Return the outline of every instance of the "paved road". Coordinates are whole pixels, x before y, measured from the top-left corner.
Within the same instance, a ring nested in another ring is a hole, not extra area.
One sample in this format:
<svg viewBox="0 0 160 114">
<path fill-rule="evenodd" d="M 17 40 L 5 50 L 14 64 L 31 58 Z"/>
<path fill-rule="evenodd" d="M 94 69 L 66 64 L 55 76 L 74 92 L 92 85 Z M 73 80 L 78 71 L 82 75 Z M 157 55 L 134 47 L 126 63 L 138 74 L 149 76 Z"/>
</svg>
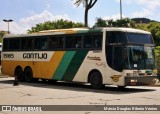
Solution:
<svg viewBox="0 0 160 114">
<path fill-rule="evenodd" d="M 123 90 L 121 90 L 114 86 L 106 86 L 104 89 L 100 90 L 95 90 L 91 89 L 89 85 L 71 83 L 59 82 L 55 84 L 44 83 L 42 82 L 31 83 L 19 82 L 19 86 L 13 86 L 13 78 L 0 78 L 0 105 L 160 105 L 160 86 L 156 86 L 152 87 L 148 86 L 142 87 L 144 86 L 138 87 L 128 87 Z M 77 114 L 81 113 L 86 114 L 93 114 L 102 113 L 106 114 L 111 113 L 124 114 L 124 112 L 112 112 L 114 111 L 108 112 L 93 112 L 89 111 L 73 112 L 68 112 L 62 111 L 64 112 L 54 112 L 55 113 L 54 114 L 58 113 L 69 114 Z M 135 113 L 142 114 L 152 113 L 143 111 L 137 112 L 133 111 L 131 112 L 127 112 L 125 113 L 129 114 Z M 7 114 L 11 113 L 12 114 L 13 112 L 0 112 L 0 114 Z M 14 112 L 15 114 L 19 113 L 21 112 Z M 160 112 L 154 112 L 158 114 Z M 53 113 L 53 112 L 46 112 L 49 113 Z M 41 113 L 45 114 L 46 113 L 42 112 Z M 38 114 L 41 112 L 36 113 Z"/>
</svg>

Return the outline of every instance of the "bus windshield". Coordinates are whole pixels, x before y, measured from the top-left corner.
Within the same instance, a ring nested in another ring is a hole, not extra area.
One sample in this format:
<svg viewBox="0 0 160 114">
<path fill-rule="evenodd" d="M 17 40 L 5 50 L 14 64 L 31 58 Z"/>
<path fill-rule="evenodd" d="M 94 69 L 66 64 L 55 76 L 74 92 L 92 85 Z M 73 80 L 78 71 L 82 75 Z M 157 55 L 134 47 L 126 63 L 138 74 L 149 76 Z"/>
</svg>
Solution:
<svg viewBox="0 0 160 114">
<path fill-rule="evenodd" d="M 154 43 L 151 34 L 136 33 L 126 32 L 109 31 L 107 32 L 106 41 L 106 57 L 108 66 L 117 71 L 122 72 L 124 68 L 125 69 L 131 69 L 129 70 L 136 69 L 153 69 L 155 68 L 154 51 Z"/>
<path fill-rule="evenodd" d="M 153 44 L 152 36 L 149 34 L 133 33 L 126 33 L 128 40 L 129 43 L 133 43 L 144 44 Z"/>
<path fill-rule="evenodd" d="M 144 46 L 128 46 L 126 52 L 127 53 L 126 56 L 127 54 L 126 67 L 128 69 L 153 69 L 155 68 L 154 51 L 154 47 Z"/>
</svg>

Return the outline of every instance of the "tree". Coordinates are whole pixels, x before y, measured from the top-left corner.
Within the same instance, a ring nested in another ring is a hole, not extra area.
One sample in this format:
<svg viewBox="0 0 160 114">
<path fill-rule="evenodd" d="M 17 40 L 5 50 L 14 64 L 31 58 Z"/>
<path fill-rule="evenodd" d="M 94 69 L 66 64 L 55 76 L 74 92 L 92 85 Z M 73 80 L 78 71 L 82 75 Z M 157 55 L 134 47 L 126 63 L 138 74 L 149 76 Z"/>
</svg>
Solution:
<svg viewBox="0 0 160 114">
<path fill-rule="evenodd" d="M 154 22 L 152 22 L 148 24 L 147 28 L 152 34 L 154 41 L 157 46 L 160 46 L 160 23 Z"/>
<path fill-rule="evenodd" d="M 119 20 L 113 21 L 115 20 L 110 19 L 112 20 L 105 20 L 101 18 L 97 18 L 95 25 L 92 27 L 130 27 L 135 28 L 136 25 L 135 22 L 134 22 L 131 20 L 127 18 Z"/>
<path fill-rule="evenodd" d="M 2 42 L 2 37 L 7 33 L 4 31 L 0 31 L 0 42 Z"/>
<path fill-rule="evenodd" d="M 135 28 L 147 31 L 151 32 L 152 35 L 155 43 L 157 45 L 155 46 L 160 46 L 160 23 L 158 22 L 152 22 L 148 24 L 137 24 Z"/>
<path fill-rule="evenodd" d="M 96 22 L 93 27 L 93 28 L 100 27 L 106 27 L 107 25 L 106 20 L 103 20 L 102 18 L 98 18 L 97 17 Z"/>
<path fill-rule="evenodd" d="M 60 29 L 75 28 L 79 27 L 83 27 L 85 26 L 81 23 L 76 23 L 71 21 L 60 19 L 62 20 L 53 21 L 49 21 L 42 23 L 36 24 L 36 27 L 32 27 L 31 30 L 28 30 L 28 33 L 33 33 L 38 32 L 43 30 L 47 30 Z"/>
<path fill-rule="evenodd" d="M 79 6 L 82 2 L 83 2 L 83 3 L 85 7 L 85 12 L 84 19 L 85 27 L 88 27 L 88 11 L 94 6 L 97 1 L 98 0 L 76 0 L 75 3 L 75 5 Z"/>
</svg>

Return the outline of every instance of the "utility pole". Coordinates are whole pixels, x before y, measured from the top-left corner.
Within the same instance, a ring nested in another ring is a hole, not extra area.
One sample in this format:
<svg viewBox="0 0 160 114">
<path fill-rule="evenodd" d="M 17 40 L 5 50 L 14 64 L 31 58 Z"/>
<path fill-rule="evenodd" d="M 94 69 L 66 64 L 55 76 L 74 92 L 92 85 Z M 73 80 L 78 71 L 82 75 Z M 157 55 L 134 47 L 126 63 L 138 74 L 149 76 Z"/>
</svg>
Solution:
<svg viewBox="0 0 160 114">
<path fill-rule="evenodd" d="M 120 0 L 120 18 L 122 21 L 122 0 Z"/>
</svg>

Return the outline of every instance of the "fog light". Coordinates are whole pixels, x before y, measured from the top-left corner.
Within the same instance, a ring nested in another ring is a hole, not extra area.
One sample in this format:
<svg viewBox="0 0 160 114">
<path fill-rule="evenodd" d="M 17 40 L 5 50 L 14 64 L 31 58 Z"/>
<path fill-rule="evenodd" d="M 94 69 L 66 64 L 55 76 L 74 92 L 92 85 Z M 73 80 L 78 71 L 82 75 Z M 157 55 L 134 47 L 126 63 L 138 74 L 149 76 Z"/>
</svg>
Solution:
<svg viewBox="0 0 160 114">
<path fill-rule="evenodd" d="M 133 75 L 133 73 L 127 73 L 128 78 L 129 77 L 132 77 Z"/>
<path fill-rule="evenodd" d="M 131 83 L 136 83 L 138 81 L 136 80 L 131 80 Z"/>
</svg>

